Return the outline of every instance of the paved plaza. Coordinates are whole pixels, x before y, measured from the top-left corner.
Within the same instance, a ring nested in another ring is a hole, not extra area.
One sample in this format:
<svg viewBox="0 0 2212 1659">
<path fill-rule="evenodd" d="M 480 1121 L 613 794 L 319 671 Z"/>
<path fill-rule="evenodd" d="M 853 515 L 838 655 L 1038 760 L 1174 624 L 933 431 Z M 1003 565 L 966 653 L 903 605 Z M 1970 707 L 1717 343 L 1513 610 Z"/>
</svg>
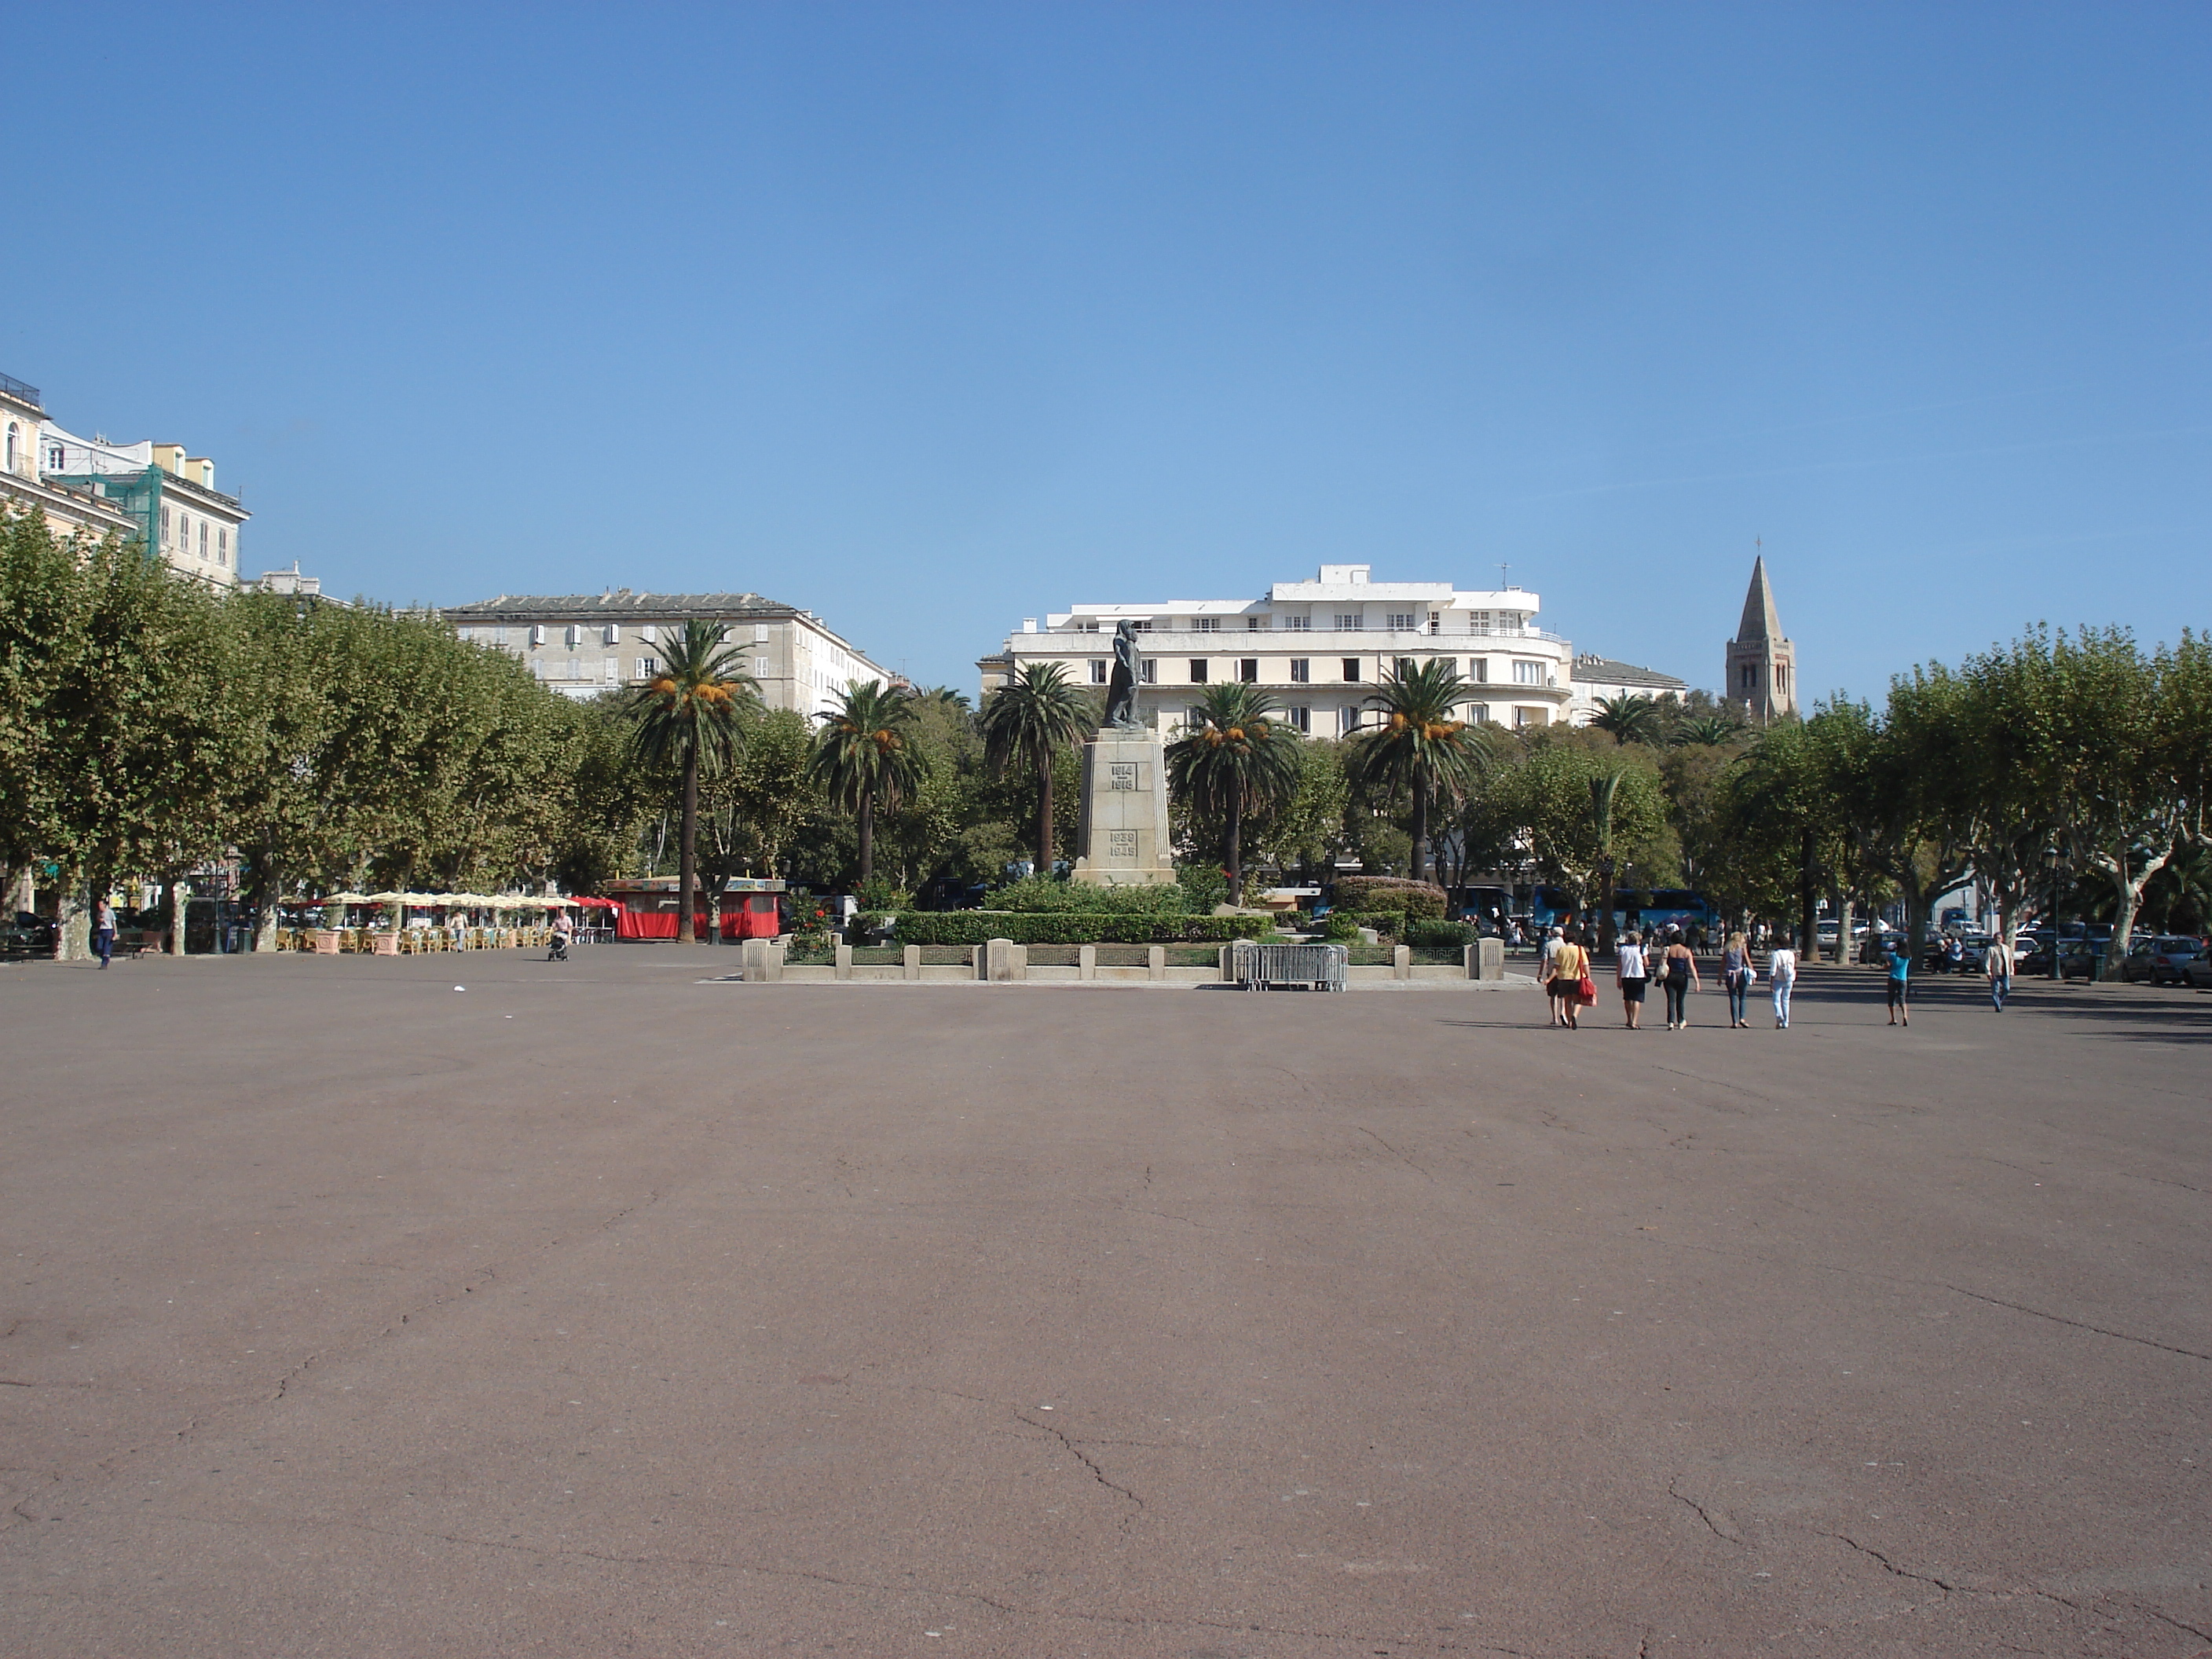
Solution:
<svg viewBox="0 0 2212 1659">
<path fill-rule="evenodd" d="M 0 1412 L 5 1413 L 0 1653 L 13 1656 L 1125 1656 L 2199 1655 L 2212 1650 L 2211 996 L 2033 984 L 1999 1017 L 1975 982 L 1920 984 L 1911 1029 L 1887 1029 L 1874 976 L 1808 975 L 1791 1031 L 1723 1030 L 1711 994 L 1687 1032 L 1622 1032 L 1609 997 L 1582 1032 L 1552 1031 L 1533 990 L 1251 995 L 1222 989 L 717 984 L 736 952 L 647 945 L 588 948 L 566 966 L 522 957 L 248 958 L 1 968 Z"/>
</svg>

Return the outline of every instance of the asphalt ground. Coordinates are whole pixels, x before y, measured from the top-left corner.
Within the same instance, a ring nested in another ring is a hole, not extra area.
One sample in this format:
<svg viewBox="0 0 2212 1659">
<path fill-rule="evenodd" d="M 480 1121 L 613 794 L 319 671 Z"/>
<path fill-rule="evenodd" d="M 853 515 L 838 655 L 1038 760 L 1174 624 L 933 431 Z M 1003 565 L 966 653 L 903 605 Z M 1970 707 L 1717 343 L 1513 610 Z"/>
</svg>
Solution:
<svg viewBox="0 0 2212 1659">
<path fill-rule="evenodd" d="M 1973 982 L 1921 982 L 1910 1030 L 1887 1028 L 1874 975 L 1808 975 L 1792 1030 L 1722 1029 L 1718 996 L 1696 998 L 1691 1030 L 1623 1032 L 1609 997 L 1580 1032 L 1553 1031 L 1534 992 L 1323 995 L 1063 987 L 754 986 L 700 982 L 735 953 L 671 946 L 586 948 L 564 968 L 514 953 L 402 959 L 266 957 L 1 969 L 0 1653 L 42 1656 L 905 1655 L 2195 1655 L 2212 1650 L 2212 1515 L 2208 1515 L 2212 997 L 2030 984 L 2000 1017 Z"/>
</svg>

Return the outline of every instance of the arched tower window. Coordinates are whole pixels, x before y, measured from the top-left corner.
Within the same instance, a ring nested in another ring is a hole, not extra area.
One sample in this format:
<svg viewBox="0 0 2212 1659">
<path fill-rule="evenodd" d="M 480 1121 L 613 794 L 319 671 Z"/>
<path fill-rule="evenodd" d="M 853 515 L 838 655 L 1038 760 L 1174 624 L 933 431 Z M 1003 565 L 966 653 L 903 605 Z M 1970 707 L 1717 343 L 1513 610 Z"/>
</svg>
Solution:
<svg viewBox="0 0 2212 1659">
<path fill-rule="evenodd" d="M 5 438 L 5 470 L 11 473 L 15 472 L 18 466 L 19 425 L 11 421 L 7 426 Z"/>
</svg>

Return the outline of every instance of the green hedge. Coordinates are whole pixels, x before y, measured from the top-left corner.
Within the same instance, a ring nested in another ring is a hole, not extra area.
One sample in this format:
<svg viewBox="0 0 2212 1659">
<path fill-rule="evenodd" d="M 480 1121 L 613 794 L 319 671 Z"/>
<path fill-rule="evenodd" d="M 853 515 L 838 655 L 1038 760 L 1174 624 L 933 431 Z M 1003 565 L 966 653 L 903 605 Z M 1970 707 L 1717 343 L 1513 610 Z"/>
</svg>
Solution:
<svg viewBox="0 0 2212 1659">
<path fill-rule="evenodd" d="M 903 945 L 975 945 L 998 938 L 1024 944 L 1076 945 L 1101 943 L 1158 944 L 1219 942 L 1238 938 L 1256 938 L 1272 931 L 1272 918 L 1255 916 L 1151 915 L 1108 913 L 1027 913 L 967 910 L 945 912 L 909 912 L 900 915 L 893 938 Z"/>
<path fill-rule="evenodd" d="M 1477 941 L 1478 933 L 1474 924 L 1439 921 L 1409 921 L 1409 930 L 1403 941 L 1415 946 L 1455 947 L 1462 948 Z"/>
<path fill-rule="evenodd" d="M 1334 904 L 1340 908 L 1366 912 L 1395 912 L 1406 914 L 1417 920 L 1440 919 L 1444 915 L 1446 897 L 1443 889 L 1432 884 L 1395 878 L 1356 876 L 1339 878 L 1334 884 Z"/>
<path fill-rule="evenodd" d="M 1110 886 L 1063 879 L 1030 878 L 1008 884 L 988 895 L 991 910 L 1053 915 L 1098 914 L 1157 915 L 1185 914 L 1189 908 L 1184 890 L 1177 884 Z"/>
</svg>

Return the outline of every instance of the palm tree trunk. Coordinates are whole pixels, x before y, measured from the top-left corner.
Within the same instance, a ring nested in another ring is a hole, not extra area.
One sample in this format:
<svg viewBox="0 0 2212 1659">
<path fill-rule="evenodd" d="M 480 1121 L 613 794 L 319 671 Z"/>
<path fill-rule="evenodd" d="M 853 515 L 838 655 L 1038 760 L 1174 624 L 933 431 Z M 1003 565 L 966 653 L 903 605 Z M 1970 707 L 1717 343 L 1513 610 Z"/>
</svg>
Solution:
<svg viewBox="0 0 2212 1659">
<path fill-rule="evenodd" d="M 872 789 L 864 789 L 860 799 L 858 821 L 859 843 L 859 871 L 857 885 L 866 885 L 872 874 L 874 799 Z"/>
<path fill-rule="evenodd" d="M 1048 747 L 1041 752 L 1039 765 L 1040 804 L 1037 832 L 1037 866 L 1036 873 L 1041 878 L 1050 877 L 1054 866 L 1053 778 L 1053 756 Z"/>
<path fill-rule="evenodd" d="M 1414 772 L 1410 877 L 1416 881 L 1426 880 L 1429 798 L 1428 781 L 1425 767 L 1419 767 Z"/>
<path fill-rule="evenodd" d="M 696 833 L 698 796 L 698 759 L 696 743 L 686 752 L 683 781 L 679 860 L 679 922 L 678 937 L 678 942 L 696 942 L 694 919 L 694 891 L 696 875 Z"/>
<path fill-rule="evenodd" d="M 1241 795 L 1232 789 L 1228 804 L 1227 849 L 1230 904 L 1241 908 L 1243 893 L 1243 870 L 1241 851 Z"/>
</svg>

